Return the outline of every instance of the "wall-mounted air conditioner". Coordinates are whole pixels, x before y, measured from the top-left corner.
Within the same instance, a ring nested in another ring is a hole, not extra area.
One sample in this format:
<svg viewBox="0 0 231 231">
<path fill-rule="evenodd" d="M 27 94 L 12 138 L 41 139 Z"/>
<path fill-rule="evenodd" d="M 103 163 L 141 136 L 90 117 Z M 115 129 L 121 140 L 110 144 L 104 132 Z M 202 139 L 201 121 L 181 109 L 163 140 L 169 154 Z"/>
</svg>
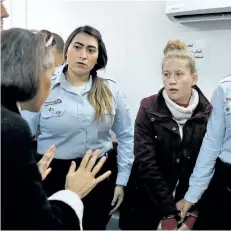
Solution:
<svg viewBox="0 0 231 231">
<path fill-rule="evenodd" d="M 179 1 L 166 1 L 166 14 L 171 21 L 182 23 L 197 22 L 211 21 L 226 20 L 231 20 L 231 0 L 183 0 Z"/>
</svg>

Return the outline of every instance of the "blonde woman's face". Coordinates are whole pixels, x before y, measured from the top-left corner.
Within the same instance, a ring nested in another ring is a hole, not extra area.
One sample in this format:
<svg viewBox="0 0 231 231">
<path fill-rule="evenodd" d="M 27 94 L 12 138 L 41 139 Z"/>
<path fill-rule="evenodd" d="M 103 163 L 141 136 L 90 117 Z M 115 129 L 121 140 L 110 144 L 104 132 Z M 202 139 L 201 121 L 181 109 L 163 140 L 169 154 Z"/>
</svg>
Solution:
<svg viewBox="0 0 231 231">
<path fill-rule="evenodd" d="M 168 95 L 172 100 L 178 104 L 188 104 L 191 96 L 192 86 L 196 84 L 197 80 L 198 79 L 197 74 L 192 74 L 189 67 L 188 60 L 176 58 L 170 58 L 166 60 L 165 61 L 163 67 L 162 74 L 163 72 L 163 81 L 164 87 Z"/>
</svg>

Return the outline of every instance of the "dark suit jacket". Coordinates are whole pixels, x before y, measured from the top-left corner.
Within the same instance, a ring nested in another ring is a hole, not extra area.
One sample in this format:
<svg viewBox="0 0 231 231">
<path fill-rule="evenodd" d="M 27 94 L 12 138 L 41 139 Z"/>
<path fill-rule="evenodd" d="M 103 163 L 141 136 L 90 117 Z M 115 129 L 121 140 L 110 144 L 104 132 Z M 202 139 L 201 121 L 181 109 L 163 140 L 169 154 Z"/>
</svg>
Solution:
<svg viewBox="0 0 231 231">
<path fill-rule="evenodd" d="M 20 230 L 33 229 L 51 229 L 55 230 L 60 229 L 80 229 L 78 216 L 76 214 L 75 210 L 61 200 L 48 200 L 42 187 L 41 176 L 34 157 L 31 133 L 30 132 L 27 122 L 22 119 L 17 109 L 13 111 L 8 109 L 2 105 L 1 108 L 1 158 L 2 160 L 1 173 L 2 183 L 1 181 L 2 197 L 2 214 L 1 221 L 2 229 Z"/>
</svg>

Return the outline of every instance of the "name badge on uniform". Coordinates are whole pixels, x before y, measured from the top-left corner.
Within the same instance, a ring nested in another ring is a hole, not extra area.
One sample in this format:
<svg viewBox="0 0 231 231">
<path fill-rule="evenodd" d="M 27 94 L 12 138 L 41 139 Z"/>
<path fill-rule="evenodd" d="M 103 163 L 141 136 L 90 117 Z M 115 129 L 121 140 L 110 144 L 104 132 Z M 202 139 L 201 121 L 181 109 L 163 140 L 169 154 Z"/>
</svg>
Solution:
<svg viewBox="0 0 231 231">
<path fill-rule="evenodd" d="M 62 100 L 60 99 L 55 100 L 46 102 L 45 101 L 45 106 L 48 106 L 58 104 L 62 102 Z"/>
</svg>

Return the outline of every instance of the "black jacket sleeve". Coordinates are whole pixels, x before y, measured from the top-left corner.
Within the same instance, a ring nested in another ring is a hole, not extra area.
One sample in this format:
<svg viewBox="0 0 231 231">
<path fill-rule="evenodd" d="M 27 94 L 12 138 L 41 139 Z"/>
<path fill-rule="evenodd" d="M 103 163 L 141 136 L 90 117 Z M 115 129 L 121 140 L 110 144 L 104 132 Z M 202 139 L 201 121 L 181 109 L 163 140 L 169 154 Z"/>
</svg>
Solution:
<svg viewBox="0 0 231 231">
<path fill-rule="evenodd" d="M 2 229 L 20 230 L 35 229 L 39 230 L 48 229 L 58 230 L 63 229 L 80 229 L 79 219 L 73 206 L 58 199 L 49 201 L 46 196 L 42 186 L 41 176 L 35 160 L 32 149 L 32 139 L 28 125 L 20 116 L 12 112 L 3 110 L 1 123 L 2 127 L 2 136 L 1 140 L 2 150 L 2 199 Z M 69 191 L 70 194 L 74 200 L 76 199 L 73 204 L 79 200 L 78 196 Z"/>
<path fill-rule="evenodd" d="M 135 147 L 135 163 L 137 167 L 137 172 L 138 180 L 142 185 L 144 191 L 150 201 L 153 205 L 157 209 L 161 216 L 164 216 L 176 213 L 176 209 L 175 204 L 172 193 L 170 191 L 162 173 L 159 164 L 158 166 L 156 155 L 157 155 L 156 151 L 154 133 L 153 129 L 152 124 L 146 110 L 144 100 L 142 100 L 136 119 L 135 124 L 135 139 L 134 143 Z"/>
</svg>

